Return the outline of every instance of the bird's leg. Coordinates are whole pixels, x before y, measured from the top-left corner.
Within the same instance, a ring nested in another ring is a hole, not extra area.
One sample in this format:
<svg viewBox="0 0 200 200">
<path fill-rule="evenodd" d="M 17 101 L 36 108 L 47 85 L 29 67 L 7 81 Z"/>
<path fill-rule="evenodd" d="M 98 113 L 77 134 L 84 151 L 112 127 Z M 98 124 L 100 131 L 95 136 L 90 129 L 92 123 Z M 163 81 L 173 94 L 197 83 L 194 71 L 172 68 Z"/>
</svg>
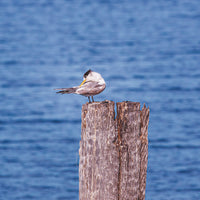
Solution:
<svg viewBox="0 0 200 200">
<path fill-rule="evenodd" d="M 88 96 L 89 103 L 91 103 L 90 98 L 90 96 Z"/>
<path fill-rule="evenodd" d="M 94 100 L 93 96 L 91 96 L 92 98 L 92 102 L 94 102 Z"/>
</svg>

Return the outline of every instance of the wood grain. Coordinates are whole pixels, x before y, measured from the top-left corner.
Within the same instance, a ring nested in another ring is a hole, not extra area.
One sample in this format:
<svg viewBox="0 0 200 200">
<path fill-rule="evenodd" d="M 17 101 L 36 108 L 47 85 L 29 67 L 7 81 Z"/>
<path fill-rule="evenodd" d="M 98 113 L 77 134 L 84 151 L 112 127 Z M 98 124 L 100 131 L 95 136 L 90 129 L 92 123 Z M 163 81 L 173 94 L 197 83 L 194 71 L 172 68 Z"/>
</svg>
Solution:
<svg viewBox="0 0 200 200">
<path fill-rule="evenodd" d="M 144 106 L 140 112 L 140 103 L 134 102 L 123 102 L 117 103 L 117 116 L 115 120 L 115 104 L 111 101 L 104 101 L 84 104 L 82 107 L 82 116 L 81 137 L 79 153 L 80 157 L 79 166 L 79 200 L 145 200 L 146 177 L 148 153 L 148 133 L 149 109 Z"/>
<path fill-rule="evenodd" d="M 118 152 L 116 146 L 114 142 L 116 138 L 115 123 L 114 102 L 108 101 L 110 102 L 92 103 L 83 105 L 82 110 L 82 131 L 79 154 L 80 155 L 79 176 L 79 200 L 95 200 L 100 199 L 105 200 L 116 200 L 118 192 L 117 184 L 118 178 L 118 169 L 119 165 Z"/>
</svg>

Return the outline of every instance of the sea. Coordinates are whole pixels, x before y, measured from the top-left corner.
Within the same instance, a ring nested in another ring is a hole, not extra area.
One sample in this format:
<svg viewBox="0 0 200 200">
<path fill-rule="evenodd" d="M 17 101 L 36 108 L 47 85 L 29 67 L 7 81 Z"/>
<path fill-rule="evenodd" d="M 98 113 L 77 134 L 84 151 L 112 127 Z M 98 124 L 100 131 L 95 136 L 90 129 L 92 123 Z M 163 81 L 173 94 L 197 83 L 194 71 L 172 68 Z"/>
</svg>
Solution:
<svg viewBox="0 0 200 200">
<path fill-rule="evenodd" d="M 94 0 L 0 0 L 0 200 L 79 200 L 79 143 L 81 135 L 81 107 L 89 100 L 85 97 L 77 95 L 60 95 L 55 92 L 55 88 L 75 86 L 81 84 L 83 74 L 89 69 L 99 72 L 104 78 L 107 84 L 104 92 L 94 97 L 95 101 L 111 100 L 115 102 L 129 101 L 138 102 L 150 107 L 150 117 L 148 133 L 149 143 L 149 149 L 146 192 L 146 200 L 200 200 L 200 0 Z"/>
</svg>

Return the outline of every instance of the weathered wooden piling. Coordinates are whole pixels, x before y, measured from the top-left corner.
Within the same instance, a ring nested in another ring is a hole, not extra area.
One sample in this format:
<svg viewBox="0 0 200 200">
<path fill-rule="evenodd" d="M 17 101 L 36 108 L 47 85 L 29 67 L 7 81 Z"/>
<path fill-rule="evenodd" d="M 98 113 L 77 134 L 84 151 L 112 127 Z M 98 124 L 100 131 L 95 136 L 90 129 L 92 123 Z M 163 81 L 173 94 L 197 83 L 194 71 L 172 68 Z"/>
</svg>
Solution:
<svg viewBox="0 0 200 200">
<path fill-rule="evenodd" d="M 115 120 L 115 104 L 111 101 L 104 101 L 84 104 L 82 108 L 82 116 L 81 137 L 79 155 L 80 155 L 79 168 L 79 200 L 145 200 L 146 177 L 148 150 L 148 133 L 149 109 L 144 106 L 140 112 L 140 103 L 130 102 L 123 102 L 117 103 L 117 116 Z"/>
</svg>

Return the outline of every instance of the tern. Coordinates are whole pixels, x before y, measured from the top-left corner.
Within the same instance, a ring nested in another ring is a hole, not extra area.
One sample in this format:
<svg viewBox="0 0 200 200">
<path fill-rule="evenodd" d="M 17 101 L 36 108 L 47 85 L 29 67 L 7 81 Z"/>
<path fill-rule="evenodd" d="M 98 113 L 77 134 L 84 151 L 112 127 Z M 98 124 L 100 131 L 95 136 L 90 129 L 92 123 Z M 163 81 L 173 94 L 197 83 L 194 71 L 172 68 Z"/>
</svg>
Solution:
<svg viewBox="0 0 200 200">
<path fill-rule="evenodd" d="M 92 98 L 92 102 L 94 102 L 94 100 L 93 96 L 94 96 L 100 93 L 106 88 L 106 84 L 104 80 L 100 74 L 89 69 L 83 76 L 83 80 L 81 84 L 78 86 L 73 87 L 69 88 L 59 88 L 54 90 L 61 90 L 55 93 L 68 94 L 73 93 L 75 94 L 79 94 L 88 97 L 89 103 L 91 103 L 90 97 Z"/>
</svg>

